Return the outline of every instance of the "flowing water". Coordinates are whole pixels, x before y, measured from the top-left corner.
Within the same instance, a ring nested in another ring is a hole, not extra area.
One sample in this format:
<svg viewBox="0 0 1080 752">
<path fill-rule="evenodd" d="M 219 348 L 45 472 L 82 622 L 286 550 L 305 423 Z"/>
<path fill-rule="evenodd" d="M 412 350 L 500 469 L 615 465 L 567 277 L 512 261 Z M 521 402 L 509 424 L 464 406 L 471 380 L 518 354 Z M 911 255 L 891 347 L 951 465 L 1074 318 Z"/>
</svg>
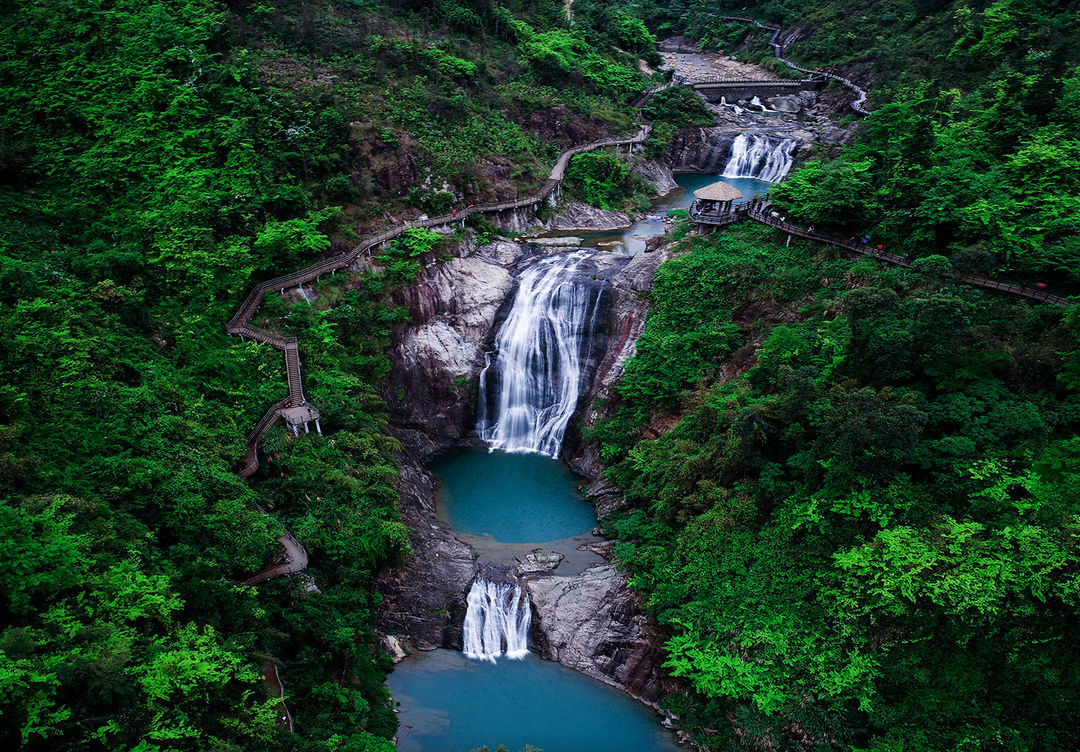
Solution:
<svg viewBox="0 0 1080 752">
<path fill-rule="evenodd" d="M 469 658 L 494 662 L 501 656 L 518 660 L 528 655 L 528 634 L 531 621 L 531 606 L 527 595 L 518 584 L 493 582 L 479 577 L 473 584 L 467 597 L 467 611 L 463 626 L 463 652 Z"/>
<path fill-rule="evenodd" d="M 512 307 L 495 340 L 495 352 L 480 377 L 478 433 L 491 448 L 511 452 L 534 452 L 554 457 L 558 456 L 569 420 L 576 409 L 582 385 L 583 369 L 588 357 L 603 292 L 576 278 L 588 252 L 576 252 L 542 259 L 522 273 Z"/>
<path fill-rule="evenodd" d="M 792 138 L 779 139 L 757 134 L 739 134 L 734 141 L 729 161 L 723 172 L 724 179 L 733 178 L 753 178 L 773 183 L 781 181 L 792 166 L 798 141 Z"/>
<path fill-rule="evenodd" d="M 495 337 L 495 348 L 480 379 L 478 433 L 495 452 L 461 451 L 441 457 L 430 466 L 442 479 L 441 510 L 455 531 L 494 538 L 498 543 L 560 540 L 587 532 L 595 523 L 595 512 L 576 495 L 573 476 L 557 460 L 569 419 L 576 410 L 597 329 L 604 326 L 603 284 L 588 272 L 587 258 L 594 253 L 583 251 L 541 258 L 521 273 L 511 309 Z M 528 650 L 532 606 L 521 584 L 502 580 L 503 566 L 493 564 L 488 576 L 475 579 L 470 589 L 462 629 L 463 652 L 435 651 L 404 660 L 387 679 L 401 713 L 397 748 L 403 752 L 438 752 L 504 744 L 513 751 L 531 745 L 553 752 L 601 752 L 631 749 L 646 752 L 672 752 L 677 749 L 652 712 L 623 693 L 553 663 L 538 661 Z"/>
<path fill-rule="evenodd" d="M 560 665 L 529 656 L 520 661 L 499 661 L 497 666 L 485 661 L 472 661 L 456 651 L 436 650 L 412 656 L 399 663 L 387 682 L 395 701 L 400 703 L 398 746 L 399 752 L 464 752 L 487 744 L 491 749 L 502 743 L 513 752 L 523 749 L 528 744 L 550 752 L 675 752 L 679 750 L 652 710 L 621 692 Z"/>
<path fill-rule="evenodd" d="M 581 481 L 562 462 L 537 454 L 512 454 L 475 449 L 449 452 L 432 461 L 428 468 L 441 479 L 439 510 L 454 531 L 473 536 L 489 535 L 501 543 L 539 543 L 568 538 L 586 533 L 596 525 L 595 508 L 582 499 L 576 488 Z"/>
</svg>

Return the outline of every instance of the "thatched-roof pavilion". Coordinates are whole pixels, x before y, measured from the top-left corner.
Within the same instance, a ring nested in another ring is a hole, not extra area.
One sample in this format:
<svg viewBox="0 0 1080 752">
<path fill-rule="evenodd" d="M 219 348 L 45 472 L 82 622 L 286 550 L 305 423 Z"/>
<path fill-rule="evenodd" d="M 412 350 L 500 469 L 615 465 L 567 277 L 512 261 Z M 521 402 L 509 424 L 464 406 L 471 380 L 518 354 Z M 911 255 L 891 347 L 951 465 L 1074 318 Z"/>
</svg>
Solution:
<svg viewBox="0 0 1080 752">
<path fill-rule="evenodd" d="M 725 203 L 740 199 L 742 196 L 741 192 L 733 186 L 723 181 L 718 181 L 714 183 L 695 190 L 694 194 L 696 198 L 704 201 L 721 202 Z"/>
</svg>

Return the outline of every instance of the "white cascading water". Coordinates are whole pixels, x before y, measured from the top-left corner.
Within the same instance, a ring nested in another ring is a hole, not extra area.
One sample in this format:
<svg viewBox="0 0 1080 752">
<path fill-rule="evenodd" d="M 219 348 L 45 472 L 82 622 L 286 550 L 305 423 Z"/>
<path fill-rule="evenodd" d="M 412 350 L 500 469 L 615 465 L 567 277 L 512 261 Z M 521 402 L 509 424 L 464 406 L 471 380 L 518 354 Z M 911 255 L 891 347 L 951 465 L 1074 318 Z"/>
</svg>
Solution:
<svg viewBox="0 0 1080 752">
<path fill-rule="evenodd" d="M 722 174 L 723 177 L 736 178 L 754 178 L 771 182 L 780 182 L 792 167 L 794 152 L 798 143 L 797 139 L 787 138 L 774 142 L 766 136 L 739 134 L 733 144 L 730 158 Z"/>
<path fill-rule="evenodd" d="M 473 584 L 467 598 L 467 611 L 463 626 L 463 651 L 468 658 L 493 662 L 500 656 L 520 660 L 528 654 L 528 633 L 531 622 L 531 611 L 528 596 L 519 585 L 508 583 L 497 583 L 478 578 Z"/>
<path fill-rule="evenodd" d="M 568 423 L 574 412 L 580 395 L 582 376 L 599 308 L 599 296 L 594 301 L 590 287 L 573 280 L 588 252 L 576 252 L 542 259 L 522 274 L 512 307 L 495 340 L 495 351 L 480 377 L 478 432 L 492 450 L 541 453 L 553 457 L 558 455 Z M 489 397 L 489 379 L 493 379 L 498 392 Z"/>
<path fill-rule="evenodd" d="M 763 113 L 770 112 L 762 102 L 758 96 L 754 96 L 750 101 L 750 105 L 758 108 Z"/>
<path fill-rule="evenodd" d="M 728 103 L 725 96 L 721 96 L 720 102 L 720 106 L 727 107 L 731 108 L 736 115 L 741 115 L 744 111 L 744 109 L 738 105 L 733 103 Z"/>
</svg>

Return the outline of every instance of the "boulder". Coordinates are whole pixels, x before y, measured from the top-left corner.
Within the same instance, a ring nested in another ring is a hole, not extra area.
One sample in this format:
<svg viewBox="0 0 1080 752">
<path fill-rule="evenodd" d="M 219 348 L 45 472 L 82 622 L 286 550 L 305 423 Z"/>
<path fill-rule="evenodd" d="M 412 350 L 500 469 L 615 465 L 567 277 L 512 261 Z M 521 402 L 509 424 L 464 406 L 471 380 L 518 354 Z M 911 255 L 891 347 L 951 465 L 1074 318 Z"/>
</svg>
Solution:
<svg viewBox="0 0 1080 752">
<path fill-rule="evenodd" d="M 653 186 L 658 196 L 665 195 L 678 187 L 670 167 L 661 162 L 653 161 L 642 161 L 637 166 L 636 170 L 638 175 Z"/>
<path fill-rule="evenodd" d="M 804 102 L 800 96 L 784 95 L 767 98 L 766 102 L 769 108 L 780 112 L 791 113 L 799 113 L 803 108 Z"/>
<path fill-rule="evenodd" d="M 581 237 L 568 236 L 566 237 L 543 237 L 529 238 L 529 242 L 532 244 L 550 247 L 579 247 L 582 241 Z"/>
<path fill-rule="evenodd" d="M 561 212 L 545 224 L 545 228 L 549 230 L 574 231 L 597 231 L 623 229 L 629 227 L 632 223 L 631 217 L 625 213 L 601 209 L 577 200 L 570 200 L 562 208 Z"/>
<path fill-rule="evenodd" d="M 658 646 L 663 643 L 655 633 L 656 629 L 640 611 L 635 596 L 614 564 L 603 564 L 588 569 L 574 577 L 542 577 L 528 581 L 527 586 L 534 610 L 535 644 L 543 657 L 625 690 L 635 697 L 651 704 L 662 698 L 670 688 L 670 682 L 661 666 L 664 658 Z"/>
<path fill-rule="evenodd" d="M 394 425 L 422 428 L 430 435 L 461 439 L 470 431 L 476 379 L 483 368 L 485 344 L 490 341 L 497 313 L 515 285 L 510 273 L 481 249 L 469 249 L 474 252 L 469 257 L 456 257 L 427 267 L 415 284 L 395 291 L 393 300 L 409 309 L 412 324 L 395 327 L 395 344 L 390 353 L 391 373 L 383 391 Z M 516 244 L 508 243 L 485 251 L 498 257 L 516 260 L 526 253 Z"/>
<path fill-rule="evenodd" d="M 556 551 L 541 549 L 535 549 L 523 557 L 523 561 L 516 567 L 516 574 L 520 576 L 550 571 L 556 569 L 566 556 Z"/>
</svg>

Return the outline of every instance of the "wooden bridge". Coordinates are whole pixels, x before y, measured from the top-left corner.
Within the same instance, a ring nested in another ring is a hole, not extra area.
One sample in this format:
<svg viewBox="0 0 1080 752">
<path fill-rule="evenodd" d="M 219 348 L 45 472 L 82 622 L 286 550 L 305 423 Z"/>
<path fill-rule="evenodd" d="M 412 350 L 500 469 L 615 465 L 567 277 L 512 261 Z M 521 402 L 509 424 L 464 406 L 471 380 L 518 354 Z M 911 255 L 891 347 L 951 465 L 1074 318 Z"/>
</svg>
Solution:
<svg viewBox="0 0 1080 752">
<path fill-rule="evenodd" d="M 767 203 L 750 201 L 737 205 L 730 211 L 705 210 L 698 201 L 690 208 L 690 219 L 702 229 L 730 225 L 745 216 L 753 220 L 775 228 L 786 234 L 833 245 L 855 254 L 871 257 L 883 263 L 914 269 L 913 260 L 906 256 L 889 252 L 871 245 L 850 240 L 844 240 L 786 222 L 781 218 L 773 216 Z M 992 291 L 1000 292 L 1042 303 L 1061 306 L 1073 305 L 1074 301 L 1053 294 L 1042 289 L 1009 283 L 983 276 L 949 271 L 935 273 L 942 278 Z"/>
</svg>

